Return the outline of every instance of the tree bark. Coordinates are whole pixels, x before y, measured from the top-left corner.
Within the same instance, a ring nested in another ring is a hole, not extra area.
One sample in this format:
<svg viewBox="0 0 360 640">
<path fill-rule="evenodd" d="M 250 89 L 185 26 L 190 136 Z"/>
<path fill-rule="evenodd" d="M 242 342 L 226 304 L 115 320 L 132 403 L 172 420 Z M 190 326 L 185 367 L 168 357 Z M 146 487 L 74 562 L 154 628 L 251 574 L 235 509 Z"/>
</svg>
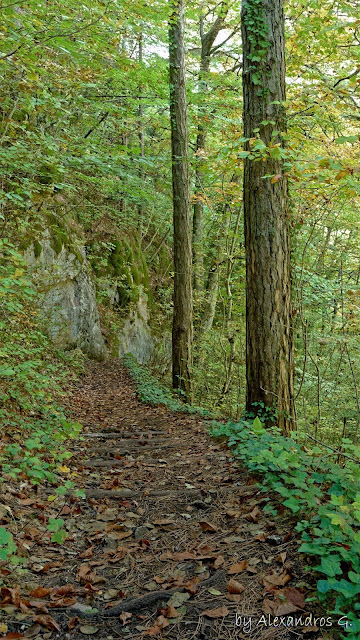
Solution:
<svg viewBox="0 0 360 640">
<path fill-rule="evenodd" d="M 204 308 L 202 316 L 201 329 L 202 334 L 209 332 L 212 328 L 215 317 L 219 282 L 219 266 L 216 260 L 211 267 L 208 274 L 206 290 L 206 298 L 204 304 Z"/>
<path fill-rule="evenodd" d="M 204 154 L 206 150 L 207 129 L 204 124 L 201 106 L 198 110 L 198 124 L 195 155 L 196 159 L 195 170 L 195 183 L 193 217 L 193 263 L 194 267 L 193 276 L 194 290 L 202 293 L 204 286 L 204 264 L 203 241 L 203 225 L 204 209 L 203 190 Z M 207 33 L 204 33 L 203 26 L 204 19 L 202 14 L 200 20 L 201 53 L 198 88 L 204 99 L 208 88 L 206 78 L 210 68 L 211 55 L 211 51 L 217 36 L 223 27 L 226 16 L 228 12 L 228 2 L 222 3 L 221 12 Z"/>
<path fill-rule="evenodd" d="M 141 96 L 143 92 L 143 88 L 141 84 L 139 86 L 139 94 L 138 119 L 138 124 L 139 130 L 138 134 L 140 155 L 139 157 L 140 161 L 139 176 L 142 186 L 142 188 L 145 178 L 145 174 L 143 160 L 145 156 L 145 145 L 144 124 L 143 120 L 144 112 Z M 143 33 L 140 33 L 138 43 L 138 60 L 141 66 L 143 62 Z M 138 207 L 138 228 L 141 229 L 143 223 L 143 219 L 144 213 L 143 206 L 140 204 Z"/>
<path fill-rule="evenodd" d="M 185 66 L 184 27 L 184 0 L 170 0 L 171 14 L 169 29 L 170 94 L 171 141 L 172 153 L 173 211 L 174 239 L 174 300 L 172 338 L 172 363 L 173 385 L 174 389 L 179 390 L 187 402 L 191 402 L 192 396 L 192 382 L 191 378 L 193 329 L 192 318 L 192 258 L 191 235 L 191 217 L 188 142 L 188 133 Z"/>
<path fill-rule="evenodd" d="M 256 156 L 253 139 L 258 138 L 269 148 L 262 158 L 246 158 L 244 168 L 244 217 L 246 256 L 246 344 L 247 412 L 260 409 L 256 403 L 276 412 L 278 425 L 286 435 L 295 428 L 293 390 L 293 355 L 290 260 L 290 242 L 288 208 L 288 187 L 280 151 L 284 146 L 284 137 L 275 132 L 286 132 L 285 110 L 283 104 L 285 97 L 285 49 L 283 0 L 243 0 L 242 8 L 244 129 L 245 138 L 251 139 L 246 148 Z M 264 177 L 271 175 L 275 178 Z"/>
</svg>

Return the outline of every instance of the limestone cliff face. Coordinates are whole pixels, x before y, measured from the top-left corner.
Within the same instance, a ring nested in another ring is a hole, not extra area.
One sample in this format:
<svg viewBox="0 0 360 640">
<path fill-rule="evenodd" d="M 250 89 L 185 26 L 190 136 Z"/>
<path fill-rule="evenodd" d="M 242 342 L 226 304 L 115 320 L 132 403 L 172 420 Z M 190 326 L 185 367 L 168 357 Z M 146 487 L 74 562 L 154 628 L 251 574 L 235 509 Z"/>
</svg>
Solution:
<svg viewBox="0 0 360 640">
<path fill-rule="evenodd" d="M 103 360 L 109 355 L 121 357 L 126 353 L 132 353 L 141 364 L 146 363 L 154 359 L 159 346 L 159 339 L 154 337 L 149 325 L 148 295 L 142 283 L 136 283 L 127 258 L 117 266 L 118 272 L 105 274 L 100 278 L 96 277 L 86 257 L 85 249 L 80 235 L 71 241 L 70 233 L 55 237 L 52 228 L 43 228 L 34 242 L 29 245 L 24 253 L 35 287 L 40 292 L 41 310 L 49 336 L 57 347 L 65 350 L 79 348 L 92 359 Z M 104 324 L 102 328 L 97 302 L 95 281 L 100 291 L 106 292 L 105 307 L 112 312 L 111 322 L 117 328 L 109 332 L 106 316 L 102 313 Z M 126 277 L 127 289 L 123 286 L 124 273 Z M 132 268 L 137 276 L 135 263 Z"/>
<path fill-rule="evenodd" d="M 24 255 L 29 267 L 35 286 L 41 294 L 41 311 L 44 316 L 48 332 L 55 345 L 62 349 L 70 349 L 78 347 L 91 358 L 100 360 L 106 358 L 106 348 L 101 331 L 99 315 L 96 300 L 96 294 L 89 266 L 86 260 L 84 248 L 79 247 L 74 254 L 69 247 L 62 246 L 59 252 L 54 248 L 50 233 L 46 229 L 42 237 L 27 248 Z"/>
<path fill-rule="evenodd" d="M 156 346 L 156 342 L 153 337 L 148 323 L 148 314 L 147 297 L 144 293 L 139 298 L 136 308 L 132 309 L 129 315 L 125 320 L 124 324 L 118 335 L 119 345 L 118 356 L 121 357 L 127 353 L 132 353 L 139 363 L 143 364 L 148 362 L 152 357 Z"/>
</svg>

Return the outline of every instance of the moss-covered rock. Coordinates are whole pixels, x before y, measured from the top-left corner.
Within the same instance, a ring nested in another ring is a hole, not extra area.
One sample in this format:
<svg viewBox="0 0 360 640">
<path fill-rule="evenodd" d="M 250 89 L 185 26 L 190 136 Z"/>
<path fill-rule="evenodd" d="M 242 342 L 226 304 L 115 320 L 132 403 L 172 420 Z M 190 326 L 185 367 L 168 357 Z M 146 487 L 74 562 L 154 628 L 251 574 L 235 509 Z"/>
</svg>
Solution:
<svg viewBox="0 0 360 640">
<path fill-rule="evenodd" d="M 91 271 L 85 259 L 85 252 L 81 253 L 81 246 L 77 246 L 77 252 L 81 254 L 81 259 L 64 244 L 63 239 L 54 249 L 54 235 L 52 229 L 46 228 L 39 239 L 35 239 L 31 245 L 25 250 L 24 255 L 36 287 L 41 294 L 42 305 L 41 310 L 46 322 L 48 332 L 55 345 L 62 349 L 80 348 L 89 356 L 96 359 L 103 359 L 106 354 L 106 350 L 100 326 L 100 322 L 96 299 L 96 294 Z"/>
<path fill-rule="evenodd" d="M 34 252 L 35 258 L 39 258 L 41 254 L 42 250 L 42 246 L 40 242 L 37 240 L 35 240 L 34 245 Z"/>
</svg>

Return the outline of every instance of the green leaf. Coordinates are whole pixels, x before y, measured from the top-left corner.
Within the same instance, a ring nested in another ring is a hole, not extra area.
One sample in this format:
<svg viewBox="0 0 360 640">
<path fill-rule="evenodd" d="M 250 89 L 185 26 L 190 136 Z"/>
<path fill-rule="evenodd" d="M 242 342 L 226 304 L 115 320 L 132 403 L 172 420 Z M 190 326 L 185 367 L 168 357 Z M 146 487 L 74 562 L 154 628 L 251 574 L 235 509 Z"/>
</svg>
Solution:
<svg viewBox="0 0 360 640">
<path fill-rule="evenodd" d="M 62 529 L 57 531 L 52 535 L 51 540 L 53 542 L 55 542 L 61 545 L 67 537 L 68 533 L 64 530 Z"/>
<path fill-rule="evenodd" d="M 340 560 L 341 560 L 339 556 L 335 555 L 330 557 L 323 557 L 321 560 L 321 564 L 314 568 L 319 571 L 330 577 L 334 577 L 337 575 L 342 575 L 342 570 L 340 566 Z"/>
<path fill-rule="evenodd" d="M 50 518 L 48 523 L 47 528 L 49 531 L 53 531 L 55 532 L 60 530 L 64 525 L 64 520 L 60 518 L 61 519 L 56 519 Z"/>
<path fill-rule="evenodd" d="M 298 500 L 293 496 L 291 496 L 291 497 L 284 501 L 283 504 L 283 505 L 287 507 L 294 513 L 298 512 L 300 509 L 301 508 Z"/>
<path fill-rule="evenodd" d="M 328 593 L 331 589 L 332 591 L 332 584 L 330 581 L 324 580 L 319 580 L 317 583 L 317 589 L 319 593 L 324 594 Z"/>
<path fill-rule="evenodd" d="M 0 527 L 0 545 L 6 545 L 10 542 L 12 542 L 13 538 L 12 534 L 5 529 L 4 527 Z"/>
<path fill-rule="evenodd" d="M 252 427 L 253 432 L 258 435 L 262 434 L 266 432 L 266 430 L 264 426 L 258 417 L 257 416 L 254 420 Z"/>
<path fill-rule="evenodd" d="M 0 377 L 7 377 L 12 376 L 15 374 L 15 370 L 13 368 L 4 366 L 0 366 Z"/>
<path fill-rule="evenodd" d="M 335 142 L 336 144 L 353 143 L 357 142 L 359 140 L 359 136 L 355 135 L 350 135 L 352 136 L 340 136 L 335 139 Z"/>
</svg>

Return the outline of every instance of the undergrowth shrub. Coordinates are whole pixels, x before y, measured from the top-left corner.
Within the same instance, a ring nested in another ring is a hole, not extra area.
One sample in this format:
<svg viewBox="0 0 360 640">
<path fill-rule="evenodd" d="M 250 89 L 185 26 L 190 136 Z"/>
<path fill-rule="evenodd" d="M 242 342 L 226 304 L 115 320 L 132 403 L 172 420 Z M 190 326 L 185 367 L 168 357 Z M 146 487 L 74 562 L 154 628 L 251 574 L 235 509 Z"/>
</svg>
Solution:
<svg viewBox="0 0 360 640">
<path fill-rule="evenodd" d="M 249 470 L 261 476 L 262 490 L 266 493 L 270 490 L 278 494 L 280 503 L 294 513 L 299 520 L 296 528 L 302 535 L 302 542 L 299 551 L 316 559 L 317 564 L 310 568 L 321 575 L 317 583 L 319 601 L 327 601 L 334 614 L 348 617 L 350 624 L 344 637 L 359 640 L 360 635 L 360 449 L 346 439 L 342 442 L 343 466 L 331 462 L 320 448 L 307 449 L 295 438 L 284 437 L 276 427 L 267 430 L 258 418 L 223 424 L 213 422 L 211 432 L 214 437 L 227 438 L 228 445 Z M 277 513 L 269 499 L 266 509 L 273 514 Z"/>
<path fill-rule="evenodd" d="M 198 414 L 204 417 L 211 417 L 211 413 L 204 409 L 184 403 L 172 394 L 169 388 L 164 385 L 160 385 L 158 381 L 145 366 L 139 364 L 133 355 L 129 353 L 124 356 L 123 361 L 136 385 L 137 393 L 139 398 L 143 403 L 151 405 L 164 405 L 169 409 L 176 412 L 183 412 L 193 414 Z"/>
<path fill-rule="evenodd" d="M 38 306 L 37 295 L 27 274 L 26 263 L 8 239 L 0 239 L 0 414 L 1 434 L 0 459 L 1 471 L 0 482 L 28 482 L 32 484 L 50 484 L 57 485 L 54 491 L 59 494 L 65 493 L 73 484 L 69 481 L 63 482 L 63 462 L 72 456 L 66 448 L 66 439 L 78 436 L 82 426 L 68 419 L 63 404 L 66 383 L 82 369 L 82 357 L 80 352 L 66 353 L 55 350 L 44 333 L 42 323 L 36 311 Z M 0 559 L 7 557 L 16 563 L 16 547 L 10 533 L 0 526 Z"/>
</svg>

